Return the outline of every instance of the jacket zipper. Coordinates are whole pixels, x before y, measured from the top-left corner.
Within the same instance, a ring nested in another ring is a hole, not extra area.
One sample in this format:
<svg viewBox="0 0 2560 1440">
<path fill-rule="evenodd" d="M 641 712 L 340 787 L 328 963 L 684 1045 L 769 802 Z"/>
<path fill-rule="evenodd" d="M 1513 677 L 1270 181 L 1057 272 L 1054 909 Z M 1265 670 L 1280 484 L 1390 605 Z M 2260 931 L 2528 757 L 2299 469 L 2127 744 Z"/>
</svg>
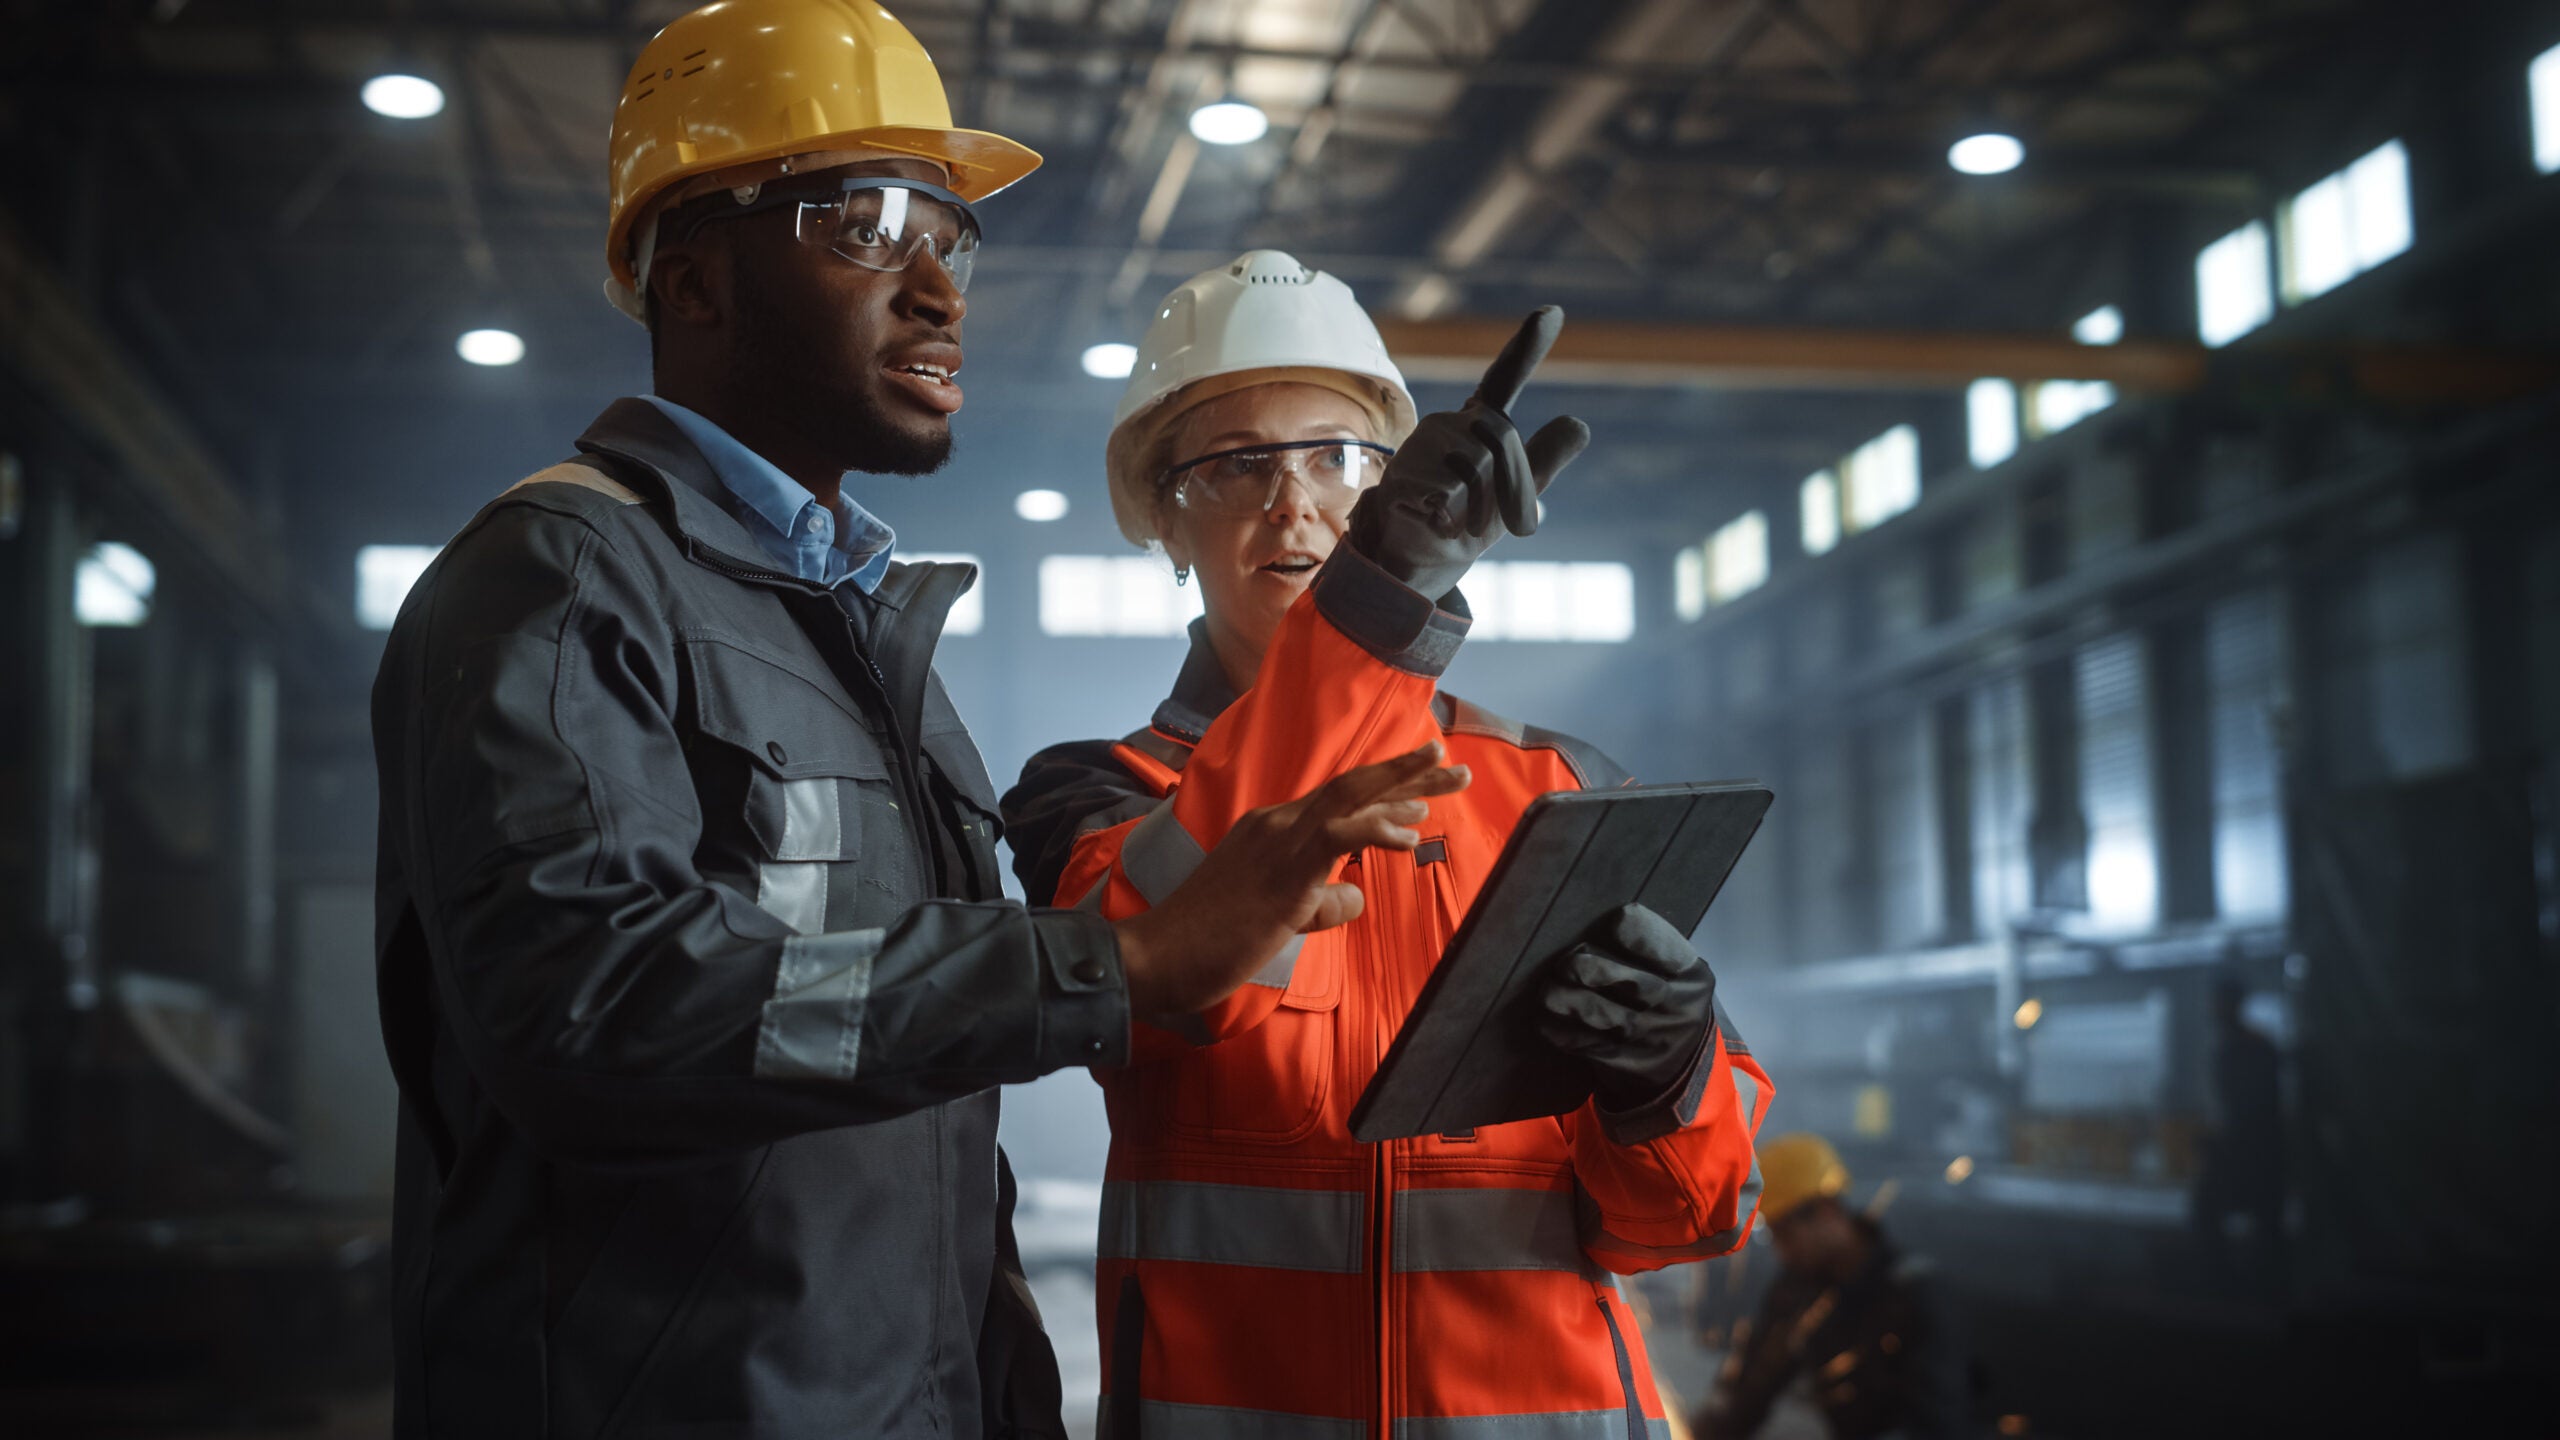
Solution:
<svg viewBox="0 0 2560 1440">
<path fill-rule="evenodd" d="M 1394 1191 L 1393 1139 L 1373 1145 L 1371 1172 L 1371 1314 L 1374 1336 L 1373 1356 L 1377 1371 L 1376 1440 L 1392 1440 L 1396 1367 L 1392 1306 Z M 1362 857 L 1361 887 L 1370 898 L 1369 912 L 1360 927 L 1368 1002 L 1360 1007 L 1367 1044 L 1367 1072 L 1361 1083 L 1373 1079 L 1392 1034 L 1383 1019 L 1394 992 L 1385 946 L 1376 937 L 1396 934 L 1386 892 L 1391 883 L 1375 852 L 1365 852 Z"/>
</svg>

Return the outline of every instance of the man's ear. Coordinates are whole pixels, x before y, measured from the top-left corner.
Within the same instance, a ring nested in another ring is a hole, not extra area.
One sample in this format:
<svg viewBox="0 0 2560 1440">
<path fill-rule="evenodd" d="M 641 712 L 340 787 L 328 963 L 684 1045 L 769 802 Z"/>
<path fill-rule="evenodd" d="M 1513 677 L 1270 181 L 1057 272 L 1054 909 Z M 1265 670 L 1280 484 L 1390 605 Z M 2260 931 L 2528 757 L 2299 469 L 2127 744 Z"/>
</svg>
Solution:
<svg viewBox="0 0 2560 1440">
<path fill-rule="evenodd" d="M 729 298 L 721 269 L 702 247 L 690 244 L 658 252 L 652 259 L 648 284 L 659 326 L 693 329 L 716 329 L 727 311 Z"/>
</svg>

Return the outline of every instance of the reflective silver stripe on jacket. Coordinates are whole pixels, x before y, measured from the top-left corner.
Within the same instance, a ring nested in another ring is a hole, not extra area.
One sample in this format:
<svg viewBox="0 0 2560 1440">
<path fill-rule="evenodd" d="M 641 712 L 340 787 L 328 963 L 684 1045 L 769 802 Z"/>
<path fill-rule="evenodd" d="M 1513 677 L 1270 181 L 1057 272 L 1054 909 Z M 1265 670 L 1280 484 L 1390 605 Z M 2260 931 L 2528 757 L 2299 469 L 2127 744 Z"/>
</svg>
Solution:
<svg viewBox="0 0 2560 1440">
<path fill-rule="evenodd" d="M 1204 1440 L 1357 1440 L 1368 1433 L 1366 1420 L 1302 1415 L 1272 1411 L 1142 1400 L 1139 1407 L 1142 1434 Z M 1457 1417 L 1405 1417 L 1394 1422 L 1395 1440 L 1625 1440 L 1628 1417 L 1624 1409 Z M 1648 1440 L 1670 1440 L 1669 1421 L 1650 1418 L 1644 1422 Z"/>
<path fill-rule="evenodd" d="M 1629 1415 L 1625 1408 L 1597 1410 L 1458 1417 L 1410 1417 L 1397 1419 L 1394 1429 L 1395 1440 L 1626 1440 Z M 1668 1419 L 1648 1419 L 1643 1422 L 1649 1440 L 1667 1440 L 1671 1434 Z"/>
<path fill-rule="evenodd" d="M 1393 1263 L 1398 1273 L 1545 1270 L 1597 1275 L 1579 1243 L 1575 1199 L 1570 1191 L 1499 1188 L 1407 1189 L 1394 1196 Z"/>
<path fill-rule="evenodd" d="M 859 1045 L 874 963 L 888 932 L 878 928 L 798 937 L 783 944 L 774 995 L 763 1007 L 754 1070 L 763 1077 L 852 1079 L 859 1059 Z"/>
<path fill-rule="evenodd" d="M 1366 1420 L 1301 1415 L 1236 1407 L 1195 1405 L 1142 1399 L 1139 1406 L 1139 1427 L 1144 1437 L 1177 1437 L 1181 1440 L 1323 1440 L 1361 1440 L 1369 1434 Z"/>
<path fill-rule="evenodd" d="M 1162 904 L 1205 860 L 1207 851 L 1179 824 L 1169 797 L 1146 815 L 1125 838 L 1120 854 L 1120 868 L 1150 905 Z"/>
<path fill-rule="evenodd" d="M 757 904 L 806 937 L 825 930 L 829 863 L 843 856 L 841 797 L 834 777 L 819 777 L 787 781 L 782 784 L 783 826 L 775 860 L 758 865 Z"/>
<path fill-rule="evenodd" d="M 1751 1137 L 1751 1120 L 1759 1101 L 1759 1083 L 1747 1072 L 1728 1063 L 1728 1069 L 1735 1085 L 1737 1100 L 1737 1122 L 1746 1137 Z M 1756 1209 L 1763 1183 L 1754 1139 L 1751 1144 L 1752 1159 L 1744 1181 L 1738 1193 L 1735 1213 L 1746 1225 Z"/>
<path fill-rule="evenodd" d="M 1355 1191 L 1300 1190 L 1177 1182 L 1107 1182 L 1104 1187 L 1097 1252 L 1104 1258 L 1200 1262 L 1346 1274 L 1362 1272 L 1366 1195 Z"/>
<path fill-rule="evenodd" d="M 1104 1190 L 1098 1253 L 1107 1258 L 1196 1262 L 1352 1274 L 1363 1271 L 1366 1196 L 1360 1192 L 1169 1182 L 1109 1182 Z M 1578 1240 L 1575 1201 L 1570 1191 L 1470 1188 L 1402 1191 L 1394 1197 L 1393 1264 L 1398 1273 L 1538 1270 L 1598 1276 Z"/>
</svg>

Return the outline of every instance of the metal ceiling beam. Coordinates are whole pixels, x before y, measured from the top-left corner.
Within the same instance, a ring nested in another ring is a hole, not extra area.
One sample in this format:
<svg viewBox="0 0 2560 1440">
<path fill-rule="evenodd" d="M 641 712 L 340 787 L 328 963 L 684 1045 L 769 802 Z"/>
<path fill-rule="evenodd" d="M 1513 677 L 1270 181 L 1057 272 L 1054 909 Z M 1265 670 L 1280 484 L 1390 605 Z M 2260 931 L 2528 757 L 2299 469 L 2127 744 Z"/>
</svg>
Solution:
<svg viewBox="0 0 2560 1440">
<path fill-rule="evenodd" d="M 2204 379 L 2208 352 L 2193 343 L 2134 340 L 2103 347 L 2082 345 L 2065 336 L 1827 329 L 1574 320 L 1568 323 L 1537 375 L 1540 380 L 1579 384 L 1824 389 L 1957 389 L 1977 378 L 2104 380 L 2127 392 L 2177 392 L 2195 389 Z M 1472 381 L 1518 326 L 1514 317 L 1460 317 L 1420 320 L 1381 317 L 1378 325 L 1391 354 L 1410 379 Z"/>
<path fill-rule="evenodd" d="M 2409 347 L 2257 346 L 2218 352 L 2193 342 L 2141 339 L 2095 347 L 2058 335 L 1576 321 L 1568 324 L 1538 374 L 1540 381 L 1595 385 L 1835 390 L 1960 388 L 1979 378 L 2105 381 L 2130 394 L 2190 393 L 2223 376 L 2256 392 L 2313 397 L 2351 392 L 2379 399 L 2426 402 L 2504 399 L 2560 385 L 2560 361 L 2545 355 Z M 1382 319 L 1378 327 L 1399 367 L 1412 379 L 1471 383 L 1518 326 L 1517 318 Z"/>
</svg>

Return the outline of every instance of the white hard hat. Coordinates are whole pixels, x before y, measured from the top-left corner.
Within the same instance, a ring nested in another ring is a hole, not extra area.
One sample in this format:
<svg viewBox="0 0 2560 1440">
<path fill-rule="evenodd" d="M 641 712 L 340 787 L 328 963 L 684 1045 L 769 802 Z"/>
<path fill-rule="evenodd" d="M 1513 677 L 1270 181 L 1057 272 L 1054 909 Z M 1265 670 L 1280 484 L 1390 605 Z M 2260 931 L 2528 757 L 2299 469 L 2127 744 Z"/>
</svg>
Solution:
<svg viewBox="0 0 2560 1440">
<path fill-rule="evenodd" d="M 1341 389 L 1380 420 L 1382 443 L 1398 444 L 1416 425 L 1415 405 L 1373 322 L 1344 283 L 1277 250 L 1257 250 L 1194 277 L 1166 296 L 1138 347 L 1135 364 L 1117 409 L 1107 455 L 1114 516 L 1123 535 L 1141 547 L 1156 538 L 1154 481 L 1144 462 L 1146 443 L 1167 420 L 1208 399 L 1259 383 L 1304 381 Z"/>
</svg>

